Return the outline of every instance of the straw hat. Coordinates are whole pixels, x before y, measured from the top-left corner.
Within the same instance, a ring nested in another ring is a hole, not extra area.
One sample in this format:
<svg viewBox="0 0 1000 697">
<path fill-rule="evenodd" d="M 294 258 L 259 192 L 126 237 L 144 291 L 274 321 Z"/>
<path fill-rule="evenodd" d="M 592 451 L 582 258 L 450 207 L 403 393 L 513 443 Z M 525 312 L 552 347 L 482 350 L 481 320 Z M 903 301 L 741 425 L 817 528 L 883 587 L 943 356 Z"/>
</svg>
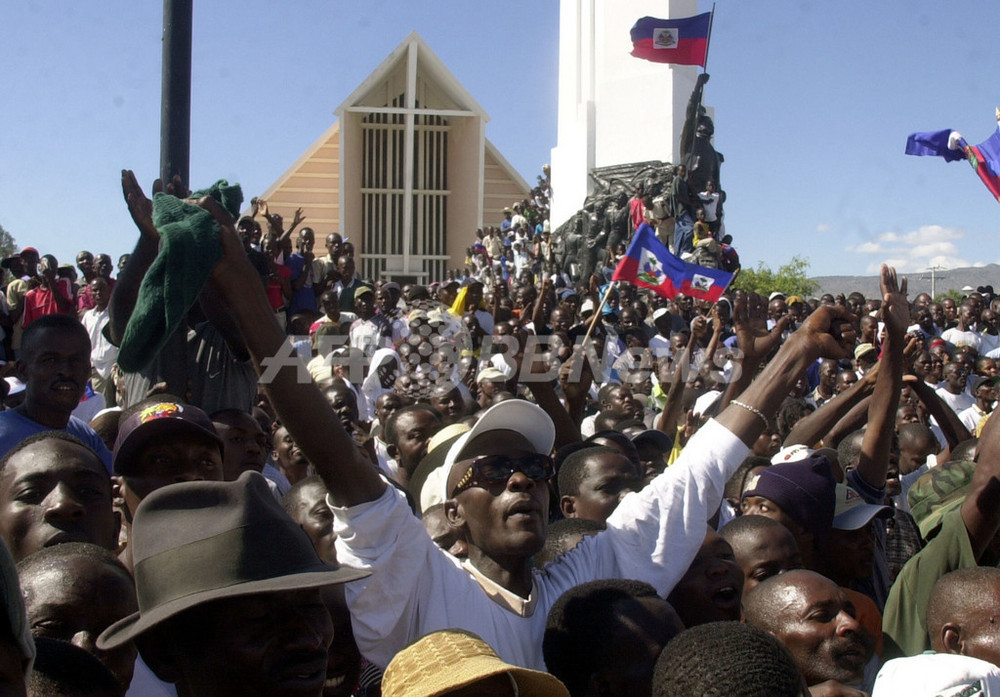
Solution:
<svg viewBox="0 0 1000 697">
<path fill-rule="evenodd" d="M 382 681 L 382 697 L 432 697 L 471 685 L 495 675 L 506 674 L 516 683 L 518 697 L 569 697 L 569 692 L 557 678 L 547 673 L 513 666 L 502 661 L 488 644 L 475 634 L 459 629 L 449 629 L 428 634 L 398 653 L 385 670 Z"/>
</svg>

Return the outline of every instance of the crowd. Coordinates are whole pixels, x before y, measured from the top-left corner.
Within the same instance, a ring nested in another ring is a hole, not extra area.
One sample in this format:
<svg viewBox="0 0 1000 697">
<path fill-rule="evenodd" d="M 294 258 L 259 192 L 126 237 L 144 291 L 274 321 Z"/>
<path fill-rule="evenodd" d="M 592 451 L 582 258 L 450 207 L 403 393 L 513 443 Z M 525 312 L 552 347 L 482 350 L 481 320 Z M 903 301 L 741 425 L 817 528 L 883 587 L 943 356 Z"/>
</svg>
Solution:
<svg viewBox="0 0 1000 697">
<path fill-rule="evenodd" d="M 2 262 L 11 273 L 1 314 L 7 363 L 0 420 L 0 577 L 5 613 L 0 623 L 0 682 L 15 695 L 573 695 L 885 695 L 996 694 L 1000 686 L 1000 423 L 992 421 L 1000 356 L 999 299 L 987 285 L 958 302 L 907 295 L 907 282 L 883 266 L 879 298 L 730 293 L 714 304 L 679 295 L 671 300 L 609 277 L 615 250 L 588 279 L 555 265 L 547 216 L 547 179 L 497 227 L 478 232 L 465 267 L 429 285 L 359 277 L 350 238 L 329 232 L 321 256 L 305 210 L 286 223 L 258 198 L 240 219 L 241 192 L 223 183 L 192 195 L 177 178 L 150 200 L 127 170 L 122 191 L 140 238 L 114 276 L 110 257 L 80 252 L 75 270 L 28 246 Z M 633 224 L 656 223 L 643 206 Z"/>
</svg>

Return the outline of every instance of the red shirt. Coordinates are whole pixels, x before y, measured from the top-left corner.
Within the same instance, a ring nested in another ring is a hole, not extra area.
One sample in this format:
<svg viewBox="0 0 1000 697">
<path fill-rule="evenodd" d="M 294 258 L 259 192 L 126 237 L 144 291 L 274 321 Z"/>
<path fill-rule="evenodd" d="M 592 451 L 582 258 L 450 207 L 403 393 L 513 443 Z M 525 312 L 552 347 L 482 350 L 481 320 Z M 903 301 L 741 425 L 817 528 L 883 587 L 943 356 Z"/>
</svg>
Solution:
<svg viewBox="0 0 1000 697">
<path fill-rule="evenodd" d="M 91 294 L 91 290 L 90 285 L 85 283 L 78 295 L 78 310 L 86 310 L 94 308 L 95 304 Z M 117 279 L 109 278 L 106 280 L 108 284 L 108 293 L 112 292 Z"/>
<path fill-rule="evenodd" d="M 637 229 L 644 221 L 644 217 L 645 207 L 642 200 L 638 198 L 632 198 L 630 201 L 630 218 L 633 230 Z"/>
<path fill-rule="evenodd" d="M 24 312 L 22 320 L 22 327 L 26 327 L 33 321 L 45 315 L 61 313 L 66 314 L 72 314 L 72 286 L 68 279 L 57 279 L 58 289 L 62 296 L 68 299 L 71 309 L 65 312 L 60 310 L 53 295 L 53 290 L 42 286 L 37 287 L 26 294 L 24 298 Z"/>
<path fill-rule="evenodd" d="M 277 311 L 285 307 L 286 301 L 282 289 L 282 284 L 275 280 L 271 280 L 267 288 L 267 293 L 268 299 L 273 310 Z M 291 271 L 287 266 L 280 264 L 276 265 L 277 272 L 282 278 L 287 280 L 291 275 Z"/>
</svg>

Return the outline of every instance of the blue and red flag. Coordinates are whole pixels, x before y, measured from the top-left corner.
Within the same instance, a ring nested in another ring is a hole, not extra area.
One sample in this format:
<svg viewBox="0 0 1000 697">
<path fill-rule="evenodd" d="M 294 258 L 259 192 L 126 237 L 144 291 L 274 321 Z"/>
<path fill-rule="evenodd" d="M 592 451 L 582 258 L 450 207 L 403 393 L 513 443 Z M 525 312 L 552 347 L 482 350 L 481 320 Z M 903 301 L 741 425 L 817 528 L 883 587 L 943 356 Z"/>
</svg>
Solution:
<svg viewBox="0 0 1000 697">
<path fill-rule="evenodd" d="M 734 274 L 717 269 L 703 267 L 685 262 L 673 255 L 658 239 L 654 231 L 647 223 L 643 223 L 636 231 L 628 249 L 612 276 L 612 280 L 623 280 L 640 287 L 648 288 L 670 300 L 680 293 L 694 298 L 717 302 L 733 279 Z"/>
<path fill-rule="evenodd" d="M 995 199 L 1000 202 L 1000 122 L 998 128 L 987 140 L 975 145 L 969 145 L 959 133 L 949 129 L 933 132 L 918 132 L 908 136 L 905 153 L 910 155 L 943 157 L 947 161 L 967 160 Z M 998 123 L 1000 120 L 1000 110 L 997 110 Z"/>
<path fill-rule="evenodd" d="M 648 16 L 639 19 L 631 29 L 631 37 L 633 44 L 632 56 L 655 62 L 705 66 L 707 55 L 711 22 L 711 12 L 687 18 L 673 19 L 660 19 Z"/>
<path fill-rule="evenodd" d="M 964 145 L 964 150 L 971 165 L 985 185 L 996 199 L 1000 202 L 1000 125 L 997 130 L 993 133 L 991 137 L 975 146 Z"/>
</svg>

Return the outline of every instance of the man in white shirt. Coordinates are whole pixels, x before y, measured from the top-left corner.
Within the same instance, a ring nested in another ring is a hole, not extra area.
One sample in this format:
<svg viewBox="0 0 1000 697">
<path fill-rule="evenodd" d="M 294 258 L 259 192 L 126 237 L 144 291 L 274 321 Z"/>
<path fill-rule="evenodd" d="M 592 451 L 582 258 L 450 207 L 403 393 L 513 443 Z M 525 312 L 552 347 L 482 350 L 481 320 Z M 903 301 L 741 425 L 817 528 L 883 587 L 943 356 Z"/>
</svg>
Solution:
<svg viewBox="0 0 1000 697">
<path fill-rule="evenodd" d="M 957 415 L 972 406 L 976 401 L 966 390 L 966 379 L 969 369 L 962 363 L 953 361 L 945 364 L 942 374 L 942 384 L 936 389 L 936 393 Z"/>
<path fill-rule="evenodd" d="M 975 321 L 975 316 L 973 304 L 965 300 L 959 308 L 956 326 L 943 332 L 940 336 L 954 347 L 961 347 L 966 346 L 971 347 L 980 353 L 982 348 L 982 336 L 974 329 Z"/>
<path fill-rule="evenodd" d="M 958 413 L 959 418 L 972 435 L 977 436 L 977 427 L 981 419 L 992 412 L 996 396 L 994 379 L 984 376 L 976 376 L 972 382 L 972 396 L 975 401 L 971 406 Z"/>
<path fill-rule="evenodd" d="M 721 212 L 720 205 L 725 199 L 725 193 L 720 193 L 715 191 L 715 182 L 710 179 L 706 181 L 705 190 L 698 193 L 698 198 L 705 215 L 705 222 L 708 223 L 710 231 L 714 234 L 720 229 L 721 221 Z"/>
<path fill-rule="evenodd" d="M 91 296 L 95 305 L 80 316 L 80 320 L 89 333 L 91 344 L 91 361 L 92 365 L 91 380 L 94 391 L 103 395 L 108 406 L 116 404 L 114 387 L 109 378 L 113 366 L 117 358 L 118 350 L 103 334 L 103 329 L 109 321 L 108 305 L 110 298 L 110 291 L 107 281 L 100 276 L 90 282 Z"/>
<path fill-rule="evenodd" d="M 515 203 L 512 205 L 513 211 L 513 215 L 511 219 L 511 226 L 515 231 L 522 227 L 527 227 L 527 220 L 522 213 L 522 207 L 520 203 Z"/>
<path fill-rule="evenodd" d="M 358 318 L 351 325 L 349 332 L 349 343 L 352 348 L 359 349 L 368 357 L 372 357 L 377 349 L 391 342 L 392 328 L 388 320 L 382 315 L 376 314 L 374 302 L 374 294 L 370 286 L 360 286 L 354 293 L 354 309 Z"/>
<path fill-rule="evenodd" d="M 387 486 L 344 430 L 313 382 L 298 382 L 296 365 L 284 365 L 268 374 L 268 391 L 279 417 L 327 485 L 338 538 L 338 560 L 372 570 L 372 577 L 347 589 L 355 637 L 363 654 L 378 665 L 386 665 L 393 655 L 420 636 L 443 627 L 458 627 L 478 633 L 504 660 L 525 667 L 542 667 L 541 646 L 547 612 L 563 590 L 592 579 L 616 577 L 644 579 L 665 596 L 683 575 L 701 547 L 708 518 L 719 508 L 724 486 L 766 425 L 765 413 L 774 413 L 791 388 L 792 381 L 820 356 L 846 357 L 854 336 L 839 340 L 830 333 L 832 321 L 848 316 L 842 308 L 822 308 L 813 313 L 737 401 L 693 436 L 678 461 L 639 493 L 628 495 L 609 519 L 607 530 L 591 537 L 541 572 L 532 569 L 530 559 L 542 547 L 547 529 L 549 455 L 559 433 L 561 444 L 576 440 L 575 425 L 553 395 L 546 409 L 517 399 L 492 406 L 447 452 L 442 474 L 449 526 L 463 533 L 468 544 L 468 562 L 460 563 L 434 544 L 400 492 Z M 285 336 L 276 322 L 260 320 L 269 315 L 263 289 L 254 283 L 230 224 L 223 235 L 224 255 L 212 276 L 229 305 L 258 365 L 283 350 Z M 766 355 L 774 343 L 774 336 L 756 338 L 751 349 Z"/>
</svg>

